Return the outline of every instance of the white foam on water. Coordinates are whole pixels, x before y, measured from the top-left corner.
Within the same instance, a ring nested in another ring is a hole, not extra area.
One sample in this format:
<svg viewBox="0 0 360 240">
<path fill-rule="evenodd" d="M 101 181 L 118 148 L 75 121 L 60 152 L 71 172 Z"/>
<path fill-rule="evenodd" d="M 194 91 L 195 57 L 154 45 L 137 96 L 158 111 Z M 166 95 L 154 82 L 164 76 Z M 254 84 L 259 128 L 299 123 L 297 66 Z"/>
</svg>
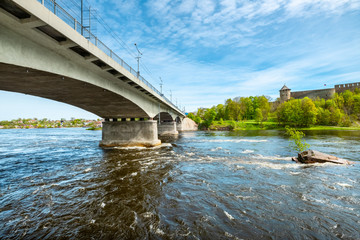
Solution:
<svg viewBox="0 0 360 240">
<path fill-rule="evenodd" d="M 102 208 L 104 208 L 106 205 L 103 201 L 100 206 Z"/>
<path fill-rule="evenodd" d="M 92 169 L 93 168 L 86 168 L 84 171 L 84 173 L 90 172 Z"/>
<path fill-rule="evenodd" d="M 247 196 L 237 195 L 236 198 L 244 200 L 247 199 L 256 198 L 252 196 Z"/>
<path fill-rule="evenodd" d="M 130 147 L 113 147 L 114 149 L 129 150 L 140 150 L 147 149 L 147 147 L 135 146 L 130 146 L 132 147 L 128 146 Z"/>
<path fill-rule="evenodd" d="M 224 233 L 224 234 L 226 238 L 231 239 L 240 240 L 238 237 L 234 236 L 231 234 L 227 232 Z"/>
<path fill-rule="evenodd" d="M 250 162 L 245 162 L 243 163 L 257 165 L 260 167 L 264 168 L 268 168 L 278 170 L 293 168 L 296 169 L 296 168 L 300 168 L 301 166 L 300 164 L 292 163 L 287 163 L 283 164 L 267 162 L 259 161 L 248 161 Z"/>
<path fill-rule="evenodd" d="M 172 147 L 171 143 L 163 143 L 157 146 L 151 147 L 136 146 L 122 147 L 112 147 L 116 149 L 127 150 L 139 150 L 150 149 L 150 150 L 154 149 L 158 149 L 166 147 Z"/>
<path fill-rule="evenodd" d="M 34 190 L 32 194 L 36 194 L 40 189 L 38 187 L 35 191 Z"/>
<path fill-rule="evenodd" d="M 257 155 L 252 158 L 254 158 L 260 160 L 284 160 L 291 161 L 291 157 L 282 157 L 278 155 L 272 156 L 264 156 L 260 154 L 257 154 Z"/>
<path fill-rule="evenodd" d="M 246 154 L 255 152 L 253 151 L 255 150 L 253 150 L 245 150 L 240 153 Z"/>
<path fill-rule="evenodd" d="M 146 162 L 141 162 L 142 165 L 148 165 L 146 166 L 150 165 L 154 165 L 152 164 L 156 162 L 155 160 L 151 160 Z"/>
<path fill-rule="evenodd" d="M 156 234 L 163 235 L 165 234 L 161 229 L 157 228 L 155 232 Z"/>
<path fill-rule="evenodd" d="M 236 165 L 235 168 L 238 169 L 245 169 L 245 167 L 243 166 Z"/>
<path fill-rule="evenodd" d="M 351 185 L 346 183 L 342 183 L 339 182 L 337 183 L 336 184 L 343 187 L 354 187 Z"/>
<path fill-rule="evenodd" d="M 216 147 L 218 148 L 214 148 L 209 151 L 218 151 L 224 149 L 221 147 Z"/>
<path fill-rule="evenodd" d="M 137 176 L 139 174 L 137 172 L 133 172 L 132 174 L 131 172 L 131 176 Z"/>
<path fill-rule="evenodd" d="M 225 215 L 231 220 L 234 220 L 234 217 L 228 213 L 228 212 L 224 210 Z"/>
<path fill-rule="evenodd" d="M 266 142 L 269 140 L 264 139 L 260 140 L 252 139 L 221 139 L 223 140 L 219 139 L 215 139 L 213 140 L 203 140 L 203 142 L 232 142 L 236 143 L 243 142 L 248 142 L 255 143 L 262 142 Z"/>
<path fill-rule="evenodd" d="M 153 216 L 153 213 L 149 212 L 146 212 L 142 214 L 144 218 L 149 218 Z"/>
</svg>

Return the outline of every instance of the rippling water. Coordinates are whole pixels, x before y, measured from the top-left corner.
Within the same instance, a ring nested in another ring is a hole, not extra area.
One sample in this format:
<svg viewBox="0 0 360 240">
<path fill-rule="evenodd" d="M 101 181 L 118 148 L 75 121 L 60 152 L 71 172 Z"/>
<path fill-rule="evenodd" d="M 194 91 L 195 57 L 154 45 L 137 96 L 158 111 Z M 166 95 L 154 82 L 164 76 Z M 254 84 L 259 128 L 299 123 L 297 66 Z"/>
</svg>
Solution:
<svg viewBox="0 0 360 240">
<path fill-rule="evenodd" d="M 98 147 L 102 132 L 87 131 L 83 129 L 30 129 L 26 130 L 0 130 L 0 239 L 56 239 L 60 238 L 87 239 L 360 239 L 360 156 L 359 152 L 360 132 L 353 131 L 331 132 L 307 132 L 307 141 L 314 149 L 355 161 L 353 166 L 326 164 L 300 165 L 292 162 L 287 140 L 281 131 L 214 132 L 183 132 L 178 139 L 170 139 L 161 147 L 153 149 L 102 149 Z"/>
</svg>

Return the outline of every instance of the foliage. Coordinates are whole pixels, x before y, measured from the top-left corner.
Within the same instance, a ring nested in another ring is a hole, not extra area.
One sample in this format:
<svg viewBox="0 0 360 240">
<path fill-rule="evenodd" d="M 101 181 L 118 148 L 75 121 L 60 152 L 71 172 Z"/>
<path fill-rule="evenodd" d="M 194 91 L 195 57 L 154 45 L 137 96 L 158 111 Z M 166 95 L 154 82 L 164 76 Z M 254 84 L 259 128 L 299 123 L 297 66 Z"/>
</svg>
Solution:
<svg viewBox="0 0 360 240">
<path fill-rule="evenodd" d="M 292 142 L 290 142 L 290 146 L 289 147 L 298 152 L 300 152 L 299 153 L 304 151 L 310 147 L 311 146 L 304 141 L 303 138 L 305 135 L 304 133 L 293 128 L 286 127 L 286 132 Z"/>
<path fill-rule="evenodd" d="M 258 123 L 262 123 L 263 121 L 263 117 L 262 112 L 260 108 L 256 108 L 255 113 L 255 121 Z"/>
<path fill-rule="evenodd" d="M 215 121 L 229 121 L 242 122 L 240 125 L 228 124 L 229 129 L 248 128 L 251 124 L 243 124 L 244 121 L 249 121 L 254 120 L 263 127 L 264 122 L 276 122 L 282 126 L 288 125 L 294 127 L 306 128 L 317 125 L 324 126 L 341 126 L 343 127 L 356 126 L 356 122 L 360 120 L 360 89 L 355 89 L 354 93 L 348 90 L 342 93 L 336 93 L 332 99 L 325 100 L 320 98 L 313 100 L 307 97 L 300 99 L 294 99 L 281 103 L 278 101 L 271 103 L 269 101 L 270 97 L 261 96 L 239 97 L 232 99 L 227 99 L 224 104 L 219 104 L 209 109 L 203 108 L 199 108 L 195 114 L 191 113 L 188 116 L 201 126 L 207 128 Z"/>
</svg>

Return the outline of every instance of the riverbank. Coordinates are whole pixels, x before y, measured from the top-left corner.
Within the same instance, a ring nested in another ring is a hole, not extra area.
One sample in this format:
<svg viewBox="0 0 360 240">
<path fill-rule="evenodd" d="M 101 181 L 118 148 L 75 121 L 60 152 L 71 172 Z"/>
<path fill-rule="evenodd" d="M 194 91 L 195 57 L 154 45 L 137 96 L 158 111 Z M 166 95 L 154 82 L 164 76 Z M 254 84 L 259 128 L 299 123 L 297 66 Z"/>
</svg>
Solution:
<svg viewBox="0 0 360 240">
<path fill-rule="evenodd" d="M 101 119 L 93 120 L 77 119 L 73 118 L 69 120 L 63 119 L 59 120 L 41 119 L 34 118 L 30 119 L 23 119 L 19 118 L 19 119 L 8 121 L 0 121 L 0 129 L 24 129 L 47 128 L 72 128 L 76 127 L 77 128 L 79 127 L 94 128 L 94 130 L 97 128 L 101 128 L 102 124 L 102 123 Z"/>
<path fill-rule="evenodd" d="M 285 130 L 285 126 L 281 125 L 274 121 L 267 121 L 260 123 L 256 122 L 255 120 L 239 121 L 237 121 L 239 122 L 227 120 L 229 121 L 215 121 L 210 125 L 209 130 L 218 131 L 226 131 L 249 130 Z M 318 125 L 302 128 L 298 128 L 296 129 L 303 130 L 360 130 L 360 126 L 357 124 L 353 124 L 355 125 L 350 127 L 330 126 L 318 126 Z"/>
</svg>

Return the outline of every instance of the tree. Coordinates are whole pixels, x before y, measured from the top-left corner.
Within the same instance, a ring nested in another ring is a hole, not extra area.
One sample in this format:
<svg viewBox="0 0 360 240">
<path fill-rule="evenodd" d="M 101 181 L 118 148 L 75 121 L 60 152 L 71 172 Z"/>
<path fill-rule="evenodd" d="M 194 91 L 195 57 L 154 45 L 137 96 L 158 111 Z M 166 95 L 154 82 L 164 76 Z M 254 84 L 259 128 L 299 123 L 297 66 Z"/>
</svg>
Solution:
<svg viewBox="0 0 360 240">
<path fill-rule="evenodd" d="M 209 128 L 214 120 L 215 120 L 216 114 L 215 109 L 213 108 L 211 108 L 207 110 L 204 115 L 204 120 L 203 125 L 204 127 Z"/>
<path fill-rule="evenodd" d="M 290 128 L 286 127 L 286 132 L 292 142 L 290 142 L 290 148 L 291 148 L 299 153 L 303 152 L 304 151 L 310 147 L 311 146 L 304 141 L 303 138 L 305 135 L 304 133 L 293 128 Z"/>
<path fill-rule="evenodd" d="M 263 121 L 263 117 L 262 112 L 260 108 L 256 108 L 255 113 L 255 121 L 258 123 L 262 123 Z"/>
<path fill-rule="evenodd" d="M 316 120 L 317 110 L 312 100 L 307 97 L 305 97 L 305 98 L 301 100 L 302 118 L 301 122 L 300 123 L 301 126 L 309 126 L 316 123 Z"/>
</svg>

